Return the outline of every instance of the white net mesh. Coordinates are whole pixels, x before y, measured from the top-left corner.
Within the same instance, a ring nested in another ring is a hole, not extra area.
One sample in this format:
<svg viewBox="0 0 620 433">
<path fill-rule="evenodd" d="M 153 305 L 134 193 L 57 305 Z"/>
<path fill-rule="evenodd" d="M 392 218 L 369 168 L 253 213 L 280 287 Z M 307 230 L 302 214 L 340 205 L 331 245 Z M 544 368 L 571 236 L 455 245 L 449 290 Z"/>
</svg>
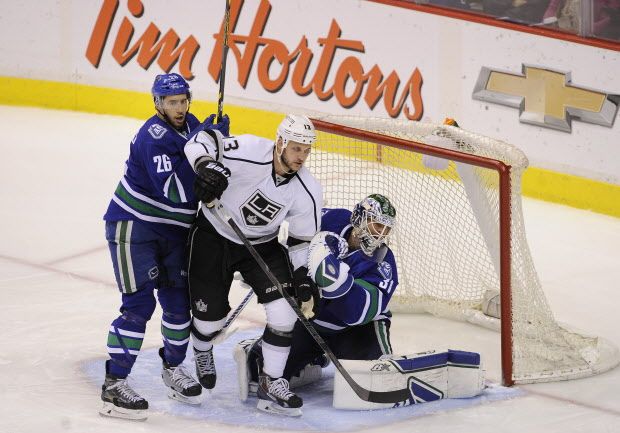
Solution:
<svg viewBox="0 0 620 433">
<path fill-rule="evenodd" d="M 499 290 L 499 174 L 494 170 L 433 157 L 409 150 L 399 149 L 333 133 L 319 132 L 317 143 L 307 165 L 324 187 L 325 207 L 344 207 L 350 209 L 365 196 L 374 193 L 384 194 L 392 201 L 397 211 L 398 226 L 390 244 L 395 253 L 399 268 L 400 285 L 391 303 L 392 310 L 412 312 L 426 311 L 436 315 L 468 321 L 499 330 L 499 321 L 483 314 L 481 308 L 484 294 Z M 609 369 L 618 363 L 618 351 L 600 339 L 569 331 L 556 322 L 546 300 L 533 264 L 526 239 L 521 206 L 521 176 L 529 161 L 520 150 L 508 144 L 465 131 L 457 127 L 395 120 L 348 117 L 325 117 L 320 120 L 501 161 L 511 167 L 511 255 L 511 276 L 513 343 L 511 354 L 514 380 L 521 383 L 582 377 Z"/>
</svg>

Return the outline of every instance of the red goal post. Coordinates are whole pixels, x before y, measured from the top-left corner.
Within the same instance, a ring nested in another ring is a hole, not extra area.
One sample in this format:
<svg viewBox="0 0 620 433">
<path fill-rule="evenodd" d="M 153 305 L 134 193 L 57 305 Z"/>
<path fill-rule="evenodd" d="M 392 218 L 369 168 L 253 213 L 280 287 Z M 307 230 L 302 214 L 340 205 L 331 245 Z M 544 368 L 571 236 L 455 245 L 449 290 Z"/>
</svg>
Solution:
<svg viewBox="0 0 620 433">
<path fill-rule="evenodd" d="M 528 163 L 524 154 L 516 147 L 451 126 L 387 119 L 329 116 L 312 120 L 318 132 L 317 143 L 307 165 L 324 186 L 325 207 L 350 207 L 369 193 L 386 194 L 396 204 L 398 224 L 391 246 L 399 266 L 400 284 L 391 304 L 392 310 L 412 312 L 426 311 L 437 315 L 466 321 L 500 330 L 501 337 L 502 377 L 504 385 L 578 378 L 602 372 L 615 366 L 619 360 L 617 349 L 602 339 L 570 331 L 555 321 L 535 271 L 525 236 L 520 191 L 521 176 Z M 487 293 L 500 292 L 501 317 L 511 320 L 499 320 L 482 313 Z"/>
</svg>

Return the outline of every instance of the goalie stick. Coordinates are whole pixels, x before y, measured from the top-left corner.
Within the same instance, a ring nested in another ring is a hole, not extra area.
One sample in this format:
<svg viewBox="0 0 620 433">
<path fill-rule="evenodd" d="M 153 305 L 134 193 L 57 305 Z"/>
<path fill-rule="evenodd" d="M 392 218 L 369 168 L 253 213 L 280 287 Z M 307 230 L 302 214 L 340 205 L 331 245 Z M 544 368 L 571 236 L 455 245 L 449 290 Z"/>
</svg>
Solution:
<svg viewBox="0 0 620 433">
<path fill-rule="evenodd" d="M 393 391 L 371 391 L 364 388 L 355 381 L 339 361 L 326 343 L 303 314 L 296 302 L 283 288 L 281 284 L 271 271 L 268 266 L 220 202 L 217 199 L 212 202 L 219 217 L 226 221 L 234 231 L 253 257 L 274 286 L 288 303 L 296 314 L 299 320 L 328 357 L 359 398 L 365 401 L 376 403 L 396 403 L 408 400 L 411 396 L 409 388 L 398 389 Z"/>
</svg>

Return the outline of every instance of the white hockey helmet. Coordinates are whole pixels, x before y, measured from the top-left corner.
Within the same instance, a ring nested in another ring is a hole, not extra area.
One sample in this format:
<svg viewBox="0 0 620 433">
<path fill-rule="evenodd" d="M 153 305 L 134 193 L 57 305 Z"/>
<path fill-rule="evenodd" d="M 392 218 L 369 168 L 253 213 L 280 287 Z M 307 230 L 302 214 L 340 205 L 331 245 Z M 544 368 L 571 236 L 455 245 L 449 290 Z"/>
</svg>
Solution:
<svg viewBox="0 0 620 433">
<path fill-rule="evenodd" d="M 290 114 L 280 123 L 277 129 L 277 135 L 276 140 L 281 137 L 282 141 L 282 151 L 288 144 L 290 140 L 298 143 L 309 145 L 313 145 L 316 140 L 316 135 L 314 126 L 307 116 Z"/>
</svg>

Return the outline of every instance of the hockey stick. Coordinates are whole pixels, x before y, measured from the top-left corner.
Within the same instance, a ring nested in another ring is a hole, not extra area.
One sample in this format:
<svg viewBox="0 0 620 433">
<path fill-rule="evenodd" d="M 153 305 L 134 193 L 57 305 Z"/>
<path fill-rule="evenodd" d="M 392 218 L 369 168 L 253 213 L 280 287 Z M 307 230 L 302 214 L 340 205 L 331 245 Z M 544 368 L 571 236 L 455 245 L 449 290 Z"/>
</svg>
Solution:
<svg viewBox="0 0 620 433">
<path fill-rule="evenodd" d="M 218 123 L 222 120 L 223 112 L 223 104 L 225 81 L 226 64 L 227 60 L 228 48 L 228 39 L 230 16 L 230 0 L 226 0 L 225 14 L 224 19 L 224 30 L 223 41 L 222 56 L 220 73 L 219 82 L 218 105 L 217 112 L 217 118 L 216 123 Z"/>
<path fill-rule="evenodd" d="M 254 292 L 249 285 L 241 280 L 241 285 L 245 288 L 249 288 L 249 292 L 237 307 L 228 316 L 223 327 L 218 331 L 214 335 L 211 340 L 211 344 L 217 344 L 221 343 L 227 339 L 231 335 L 236 331 L 236 328 L 230 330 L 228 329 L 230 326 L 241 313 L 246 306 L 248 305 L 254 294 Z"/>
<path fill-rule="evenodd" d="M 411 396 L 409 388 L 400 389 L 392 391 L 370 391 L 360 386 L 351 376 L 342 365 L 326 343 L 303 314 L 300 309 L 297 303 L 283 288 L 281 284 L 271 271 L 268 266 L 244 234 L 236 223 L 228 213 L 219 200 L 214 200 L 215 210 L 222 219 L 225 220 L 234 231 L 256 261 L 271 282 L 295 312 L 302 324 L 329 358 L 336 368 L 361 400 L 377 403 L 396 403 L 408 400 Z"/>
</svg>

